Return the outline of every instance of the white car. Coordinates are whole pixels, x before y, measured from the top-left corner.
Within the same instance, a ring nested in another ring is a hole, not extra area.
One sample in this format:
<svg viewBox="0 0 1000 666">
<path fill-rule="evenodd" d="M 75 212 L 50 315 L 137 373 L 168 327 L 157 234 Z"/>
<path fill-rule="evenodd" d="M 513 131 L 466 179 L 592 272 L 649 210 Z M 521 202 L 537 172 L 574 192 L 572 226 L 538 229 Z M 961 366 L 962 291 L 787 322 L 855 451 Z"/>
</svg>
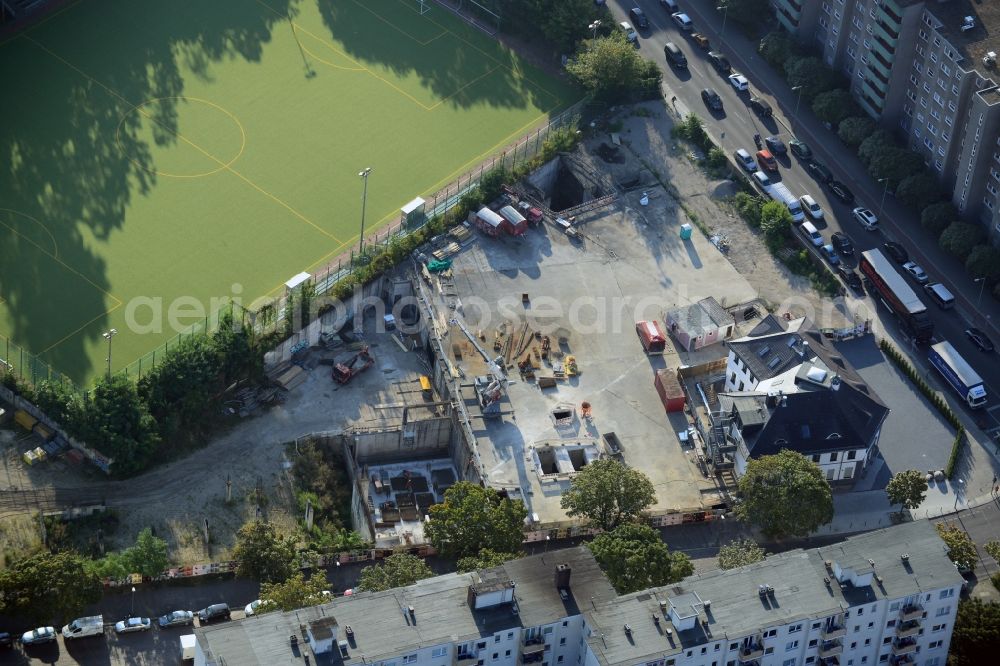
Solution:
<svg viewBox="0 0 1000 666">
<path fill-rule="evenodd" d="M 762 171 L 758 170 L 752 173 L 752 178 L 756 184 L 758 186 L 763 190 L 764 188 L 769 187 L 771 184 L 770 178 Z"/>
<path fill-rule="evenodd" d="M 682 12 L 678 12 L 671 15 L 674 22 L 678 25 L 681 30 L 689 32 L 693 30 L 693 23 L 688 15 Z"/>
<path fill-rule="evenodd" d="M 752 173 L 757 170 L 757 165 L 752 155 L 745 149 L 740 148 L 734 152 L 735 158 L 740 167 L 749 173 Z"/>
<path fill-rule="evenodd" d="M 632 43 L 636 42 L 638 38 L 638 34 L 633 28 L 627 21 L 619 22 L 619 27 L 625 35 L 628 42 Z"/>
<path fill-rule="evenodd" d="M 929 279 L 926 273 L 919 265 L 911 261 L 903 264 L 902 267 L 906 272 L 912 276 L 914 280 L 920 284 L 926 284 Z"/>
<path fill-rule="evenodd" d="M 24 633 L 21 638 L 22 645 L 35 645 L 47 643 L 55 641 L 57 636 L 54 627 L 49 626 L 47 627 L 40 627 Z"/>
<path fill-rule="evenodd" d="M 812 196 L 807 194 L 800 197 L 799 201 L 802 207 L 811 218 L 815 220 L 822 220 L 824 217 L 824 212 L 821 206 L 815 200 Z"/>
<path fill-rule="evenodd" d="M 873 231 L 878 227 L 878 218 L 871 210 L 861 207 L 855 207 L 852 211 L 854 217 L 866 230 Z"/>
<path fill-rule="evenodd" d="M 727 77 L 732 86 L 738 91 L 747 91 L 749 87 L 749 83 L 745 76 L 737 72 L 735 72 Z"/>
<path fill-rule="evenodd" d="M 129 633 L 145 631 L 150 629 L 152 624 L 150 618 L 134 617 L 116 623 L 114 627 L 116 634 Z"/>
</svg>

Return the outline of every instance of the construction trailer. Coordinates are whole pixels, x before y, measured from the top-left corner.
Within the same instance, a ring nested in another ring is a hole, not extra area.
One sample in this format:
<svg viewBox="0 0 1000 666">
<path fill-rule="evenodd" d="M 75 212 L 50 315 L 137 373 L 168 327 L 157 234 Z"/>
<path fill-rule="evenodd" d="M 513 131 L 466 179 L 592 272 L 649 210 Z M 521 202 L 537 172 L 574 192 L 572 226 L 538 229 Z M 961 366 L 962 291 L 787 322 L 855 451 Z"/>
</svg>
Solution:
<svg viewBox="0 0 1000 666">
<path fill-rule="evenodd" d="M 686 397 L 680 383 L 675 370 L 668 368 L 656 370 L 654 382 L 654 386 L 667 413 L 668 412 L 678 412 L 684 409 L 686 402 Z"/>
<path fill-rule="evenodd" d="M 516 209 L 513 206 L 507 205 L 500 208 L 499 212 L 500 216 L 504 219 L 503 230 L 511 236 L 519 236 L 527 232 L 528 224 L 527 219 Z"/>
<path fill-rule="evenodd" d="M 499 214 L 484 205 L 475 214 L 473 223 L 482 231 L 487 235 L 493 237 L 499 236 L 502 232 L 506 221 Z"/>
</svg>

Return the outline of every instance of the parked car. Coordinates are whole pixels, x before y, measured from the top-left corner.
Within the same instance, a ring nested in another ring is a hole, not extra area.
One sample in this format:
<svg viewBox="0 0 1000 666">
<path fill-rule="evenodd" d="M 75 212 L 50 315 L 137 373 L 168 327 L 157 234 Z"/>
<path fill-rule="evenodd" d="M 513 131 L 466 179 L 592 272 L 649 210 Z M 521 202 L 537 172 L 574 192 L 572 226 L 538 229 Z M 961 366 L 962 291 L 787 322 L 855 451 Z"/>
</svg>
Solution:
<svg viewBox="0 0 1000 666">
<path fill-rule="evenodd" d="M 863 207 L 857 207 L 852 210 L 853 217 L 868 231 L 874 231 L 878 226 L 878 218 L 871 210 Z"/>
<path fill-rule="evenodd" d="M 115 632 L 119 634 L 146 631 L 150 629 L 152 625 L 150 618 L 138 617 L 134 617 L 119 621 L 114 625 Z"/>
<path fill-rule="evenodd" d="M 650 25 L 648 19 L 640 7 L 634 7 L 629 10 L 629 17 L 635 24 L 638 29 L 645 30 L 649 29 Z"/>
<path fill-rule="evenodd" d="M 774 172 L 777 172 L 778 166 L 776 161 L 773 156 L 767 149 L 757 151 L 756 156 L 757 161 L 761 169 Z"/>
<path fill-rule="evenodd" d="M 805 212 L 814 220 L 820 220 L 824 218 L 824 213 L 822 207 L 818 204 L 812 196 L 807 194 L 800 197 L 799 201 Z"/>
<path fill-rule="evenodd" d="M 753 173 L 757 168 L 756 162 L 751 154 L 745 149 L 741 148 L 734 151 L 734 158 L 739 166 L 749 173 Z"/>
<path fill-rule="evenodd" d="M 710 51 L 707 55 L 714 68 L 721 74 L 728 75 L 731 71 L 731 65 L 725 55 L 720 52 L 714 51 Z"/>
<path fill-rule="evenodd" d="M 888 241 L 883 244 L 883 248 L 888 255 L 895 261 L 900 264 L 906 263 L 909 260 L 908 253 L 902 245 L 896 242 Z"/>
<path fill-rule="evenodd" d="M 806 168 L 810 175 L 818 181 L 824 184 L 830 183 L 833 179 L 833 173 L 824 165 L 815 161 L 811 161 L 807 163 Z"/>
<path fill-rule="evenodd" d="M 628 42 L 632 43 L 636 43 L 638 39 L 638 34 L 633 28 L 629 22 L 624 21 L 619 23 L 619 27 L 625 35 Z"/>
<path fill-rule="evenodd" d="M 840 264 L 840 258 L 832 244 L 826 244 L 820 247 L 821 253 L 824 257 L 832 266 L 836 266 Z"/>
<path fill-rule="evenodd" d="M 13 637 L 7 632 L 0 632 L 0 648 L 11 648 L 13 645 Z"/>
<path fill-rule="evenodd" d="M 673 14 L 672 13 L 672 18 L 681 30 L 689 32 L 693 31 L 693 23 L 688 15 L 682 12 L 678 12 Z"/>
<path fill-rule="evenodd" d="M 221 603 L 211 605 L 197 612 L 198 618 L 202 624 L 221 619 L 230 619 L 230 610 L 227 604 Z"/>
<path fill-rule="evenodd" d="M 799 159 L 806 160 L 810 160 L 812 156 L 812 151 L 806 143 L 794 137 L 789 142 L 789 147 L 792 153 L 796 155 Z"/>
<path fill-rule="evenodd" d="M 691 35 L 692 40 L 701 48 L 706 50 L 710 48 L 710 44 L 709 40 L 706 36 L 696 32 Z"/>
<path fill-rule="evenodd" d="M 273 603 L 270 601 L 262 602 L 259 598 L 246 606 L 244 610 L 246 616 L 253 616 L 259 613 L 266 612 Z M 332 593 L 327 591 L 323 591 L 324 599 Z"/>
<path fill-rule="evenodd" d="M 768 102 L 762 98 L 756 96 L 752 96 L 749 101 L 749 105 L 753 111 L 763 118 L 770 118 L 773 114 L 772 108 Z"/>
<path fill-rule="evenodd" d="M 992 352 L 995 348 L 993 343 L 985 333 L 979 329 L 974 327 L 971 327 L 965 330 L 966 335 L 974 345 L 978 347 L 981 351 L 988 352 Z"/>
<path fill-rule="evenodd" d="M 166 614 L 158 618 L 158 624 L 160 628 L 164 628 L 176 626 L 193 625 L 194 615 L 193 611 L 181 610 L 177 610 Z"/>
<path fill-rule="evenodd" d="M 862 281 L 856 272 L 846 267 L 841 266 L 837 268 L 837 275 L 853 290 L 857 292 L 862 292 Z"/>
<path fill-rule="evenodd" d="M 752 176 L 751 176 L 756 185 L 762 189 L 769 187 L 771 184 L 770 178 L 762 171 L 758 170 L 753 172 Z"/>
<path fill-rule="evenodd" d="M 914 262 L 908 261 L 901 266 L 914 280 L 920 284 L 924 284 L 927 283 L 929 279 L 925 271 L 919 265 Z"/>
<path fill-rule="evenodd" d="M 21 643 L 24 645 L 36 645 L 43 644 L 55 641 L 57 636 L 55 629 L 51 626 L 35 628 L 25 633 L 21 636 Z"/>
<path fill-rule="evenodd" d="M 855 202 L 855 198 L 852 192 L 847 187 L 847 186 L 839 181 L 832 180 L 827 184 L 831 191 L 838 199 L 847 204 L 852 204 Z"/>
<path fill-rule="evenodd" d="M 727 77 L 733 87 L 738 91 L 747 91 L 749 88 L 749 82 L 743 75 L 737 72 L 734 72 Z"/>
<path fill-rule="evenodd" d="M 771 135 L 764 139 L 765 144 L 772 153 L 776 155 L 783 155 L 787 153 L 787 149 L 783 141 L 782 141 L 776 136 Z"/>
<path fill-rule="evenodd" d="M 679 9 L 676 0 L 659 0 L 659 4 L 666 10 L 672 13 L 676 13 Z"/>
<path fill-rule="evenodd" d="M 854 255 L 854 247 L 849 237 L 841 232 L 835 232 L 831 238 L 832 243 L 837 250 L 842 254 L 847 255 Z"/>
<path fill-rule="evenodd" d="M 723 103 L 717 92 L 709 88 L 701 90 L 701 97 L 703 101 L 711 110 L 718 111 L 723 111 Z"/>
</svg>

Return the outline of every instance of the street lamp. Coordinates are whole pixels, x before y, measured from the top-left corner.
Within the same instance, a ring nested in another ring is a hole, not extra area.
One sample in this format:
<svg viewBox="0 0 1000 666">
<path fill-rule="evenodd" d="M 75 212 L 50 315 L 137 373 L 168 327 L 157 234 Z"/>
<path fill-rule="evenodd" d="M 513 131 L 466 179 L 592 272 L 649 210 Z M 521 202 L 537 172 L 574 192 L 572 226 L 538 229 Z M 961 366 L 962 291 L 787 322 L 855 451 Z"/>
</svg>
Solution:
<svg viewBox="0 0 1000 666">
<path fill-rule="evenodd" d="M 797 101 L 794 114 L 797 120 L 799 108 L 801 102 L 802 92 L 803 86 L 799 85 L 800 86 L 794 86 L 790 89 L 793 91 L 797 91 L 798 93 Z"/>
<path fill-rule="evenodd" d="M 601 20 L 596 20 L 591 23 L 587 27 L 593 31 L 593 39 L 597 40 L 596 39 L 596 33 L 598 29 L 601 25 Z"/>
<path fill-rule="evenodd" d="M 545 544 L 544 548 L 543 553 L 547 553 L 547 547 L 551 538 L 550 535 L 546 535 L 545 540 Z"/>
<path fill-rule="evenodd" d="M 981 285 L 978 295 L 977 300 L 976 309 L 978 313 L 980 307 L 981 299 L 985 285 L 985 275 L 984 277 L 975 278 L 973 283 L 980 283 Z"/>
<path fill-rule="evenodd" d="M 716 7 L 716 11 L 723 11 L 723 20 L 722 27 L 720 31 L 720 37 L 724 36 L 725 29 L 727 16 L 728 12 L 728 4 L 724 5 L 720 5 Z"/>
<path fill-rule="evenodd" d="M 129 618 L 134 617 L 134 595 L 136 590 L 134 586 L 132 586 L 131 589 L 131 605 L 130 614 Z"/>
<path fill-rule="evenodd" d="M 118 333 L 116 329 L 113 328 L 108 331 L 102 333 L 102 337 L 108 342 L 107 369 L 107 377 L 110 382 L 112 374 L 112 338 Z"/>
<path fill-rule="evenodd" d="M 958 505 L 960 497 L 960 493 L 964 484 L 964 480 L 959 479 L 956 486 L 954 487 L 955 493 L 955 503 L 954 508 L 956 512 L 958 509 Z"/>
<path fill-rule="evenodd" d="M 363 199 L 361 222 L 361 232 L 359 240 L 359 245 L 358 256 L 361 257 L 363 253 L 364 230 L 365 224 L 366 203 L 367 195 L 367 187 L 368 177 L 372 171 L 372 167 L 367 167 L 358 173 L 358 176 L 364 180 Z"/>
<path fill-rule="evenodd" d="M 888 188 L 888 178 L 882 178 L 877 181 L 880 183 L 884 182 L 885 184 L 879 207 L 878 217 L 881 218 L 882 216 L 884 201 L 886 197 Z"/>
</svg>

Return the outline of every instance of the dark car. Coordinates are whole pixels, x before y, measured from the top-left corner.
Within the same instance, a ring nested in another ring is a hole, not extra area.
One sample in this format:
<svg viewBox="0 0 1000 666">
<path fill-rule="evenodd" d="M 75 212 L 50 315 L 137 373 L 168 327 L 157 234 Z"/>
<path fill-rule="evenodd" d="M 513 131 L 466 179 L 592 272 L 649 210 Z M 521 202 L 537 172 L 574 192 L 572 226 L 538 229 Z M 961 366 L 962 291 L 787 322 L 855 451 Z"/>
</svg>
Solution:
<svg viewBox="0 0 1000 666">
<path fill-rule="evenodd" d="M 773 112 L 769 103 L 765 100 L 755 96 L 750 97 L 749 105 L 753 111 L 763 118 L 768 118 L 772 116 Z"/>
<path fill-rule="evenodd" d="M 846 204 L 853 204 L 855 201 L 855 196 L 846 185 L 839 181 L 832 180 L 827 184 L 833 194 L 841 201 Z"/>
<path fill-rule="evenodd" d="M 221 603 L 211 605 L 197 612 L 200 623 L 204 624 L 213 621 L 223 619 L 230 619 L 230 610 L 227 604 Z"/>
<path fill-rule="evenodd" d="M 810 161 L 806 167 L 807 171 L 818 181 L 824 184 L 826 184 L 833 180 L 833 173 L 824 165 L 815 161 Z"/>
<path fill-rule="evenodd" d="M 629 12 L 629 16 L 638 29 L 647 30 L 650 25 L 648 19 L 640 7 L 633 7 Z"/>
<path fill-rule="evenodd" d="M 966 335 L 974 345 L 976 345 L 981 351 L 988 352 L 992 352 L 995 348 L 993 343 L 985 333 L 979 329 L 971 327 L 965 330 Z"/>
<path fill-rule="evenodd" d="M 715 111 L 721 111 L 723 108 L 723 103 L 719 95 L 712 89 L 706 88 L 701 91 L 701 97 L 704 103 L 711 109 Z"/>
<path fill-rule="evenodd" d="M 721 75 L 728 75 L 731 71 L 731 65 L 726 56 L 720 52 L 714 51 L 710 51 L 707 55 L 713 66 Z"/>
<path fill-rule="evenodd" d="M 772 153 L 776 155 L 783 155 L 787 153 L 787 149 L 786 146 L 782 140 L 776 136 L 769 136 L 764 139 L 765 144 Z"/>
<path fill-rule="evenodd" d="M 659 0 L 659 4 L 667 11 L 673 13 L 679 10 L 676 0 Z"/>
<path fill-rule="evenodd" d="M 0 632 L 0 647 L 5 648 L 11 648 L 13 644 L 13 639 L 10 633 L 4 632 Z"/>
<path fill-rule="evenodd" d="M 850 239 L 843 232 L 835 232 L 831 238 L 832 243 L 839 253 L 846 255 L 854 255 L 854 248 Z"/>
<path fill-rule="evenodd" d="M 808 145 L 799 139 L 793 137 L 789 142 L 789 147 L 792 153 L 802 160 L 810 160 L 812 156 L 812 152 Z"/>
<path fill-rule="evenodd" d="M 848 268 L 841 266 L 836 269 L 838 276 L 853 290 L 857 292 L 862 292 L 862 281 L 856 272 Z"/>
<path fill-rule="evenodd" d="M 883 244 L 883 248 L 888 256 L 901 265 L 909 261 L 908 253 L 902 245 L 896 242 L 890 241 Z"/>
</svg>

